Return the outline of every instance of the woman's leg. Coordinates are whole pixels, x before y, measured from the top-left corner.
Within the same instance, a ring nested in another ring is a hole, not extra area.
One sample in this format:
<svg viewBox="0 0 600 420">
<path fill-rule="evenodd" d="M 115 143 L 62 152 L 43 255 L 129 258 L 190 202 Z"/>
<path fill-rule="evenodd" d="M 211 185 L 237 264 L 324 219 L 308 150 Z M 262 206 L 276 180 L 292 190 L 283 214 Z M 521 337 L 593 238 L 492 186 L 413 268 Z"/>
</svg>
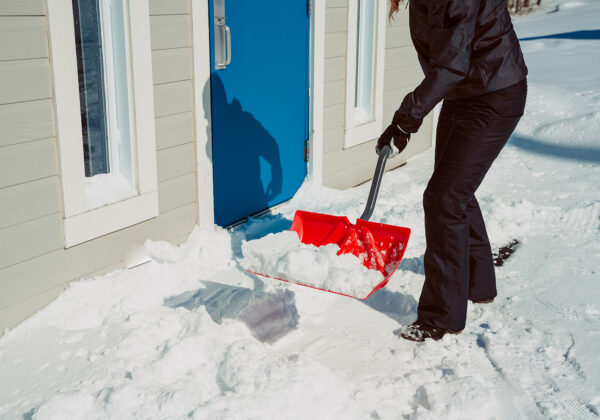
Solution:
<svg viewBox="0 0 600 420">
<path fill-rule="evenodd" d="M 481 300 L 496 296 L 496 283 L 491 248 L 478 202 L 473 194 L 467 205 L 466 210 L 469 223 L 469 287 L 468 300 Z M 453 105 L 452 100 L 443 102 L 436 130 L 435 159 L 435 166 L 437 166 L 448 144 L 453 125 L 454 113 L 459 106 Z"/>
<path fill-rule="evenodd" d="M 418 312 L 419 321 L 435 327 L 458 331 L 464 329 L 469 291 L 471 264 L 471 235 L 475 242 L 486 243 L 487 236 L 479 208 L 473 204 L 474 194 L 494 160 L 498 155 L 518 123 L 525 104 L 526 89 L 511 89 L 507 92 L 499 92 L 452 102 L 452 127 L 446 140 L 446 144 L 437 160 L 435 168 L 424 194 L 425 226 L 427 245 L 425 256 L 425 282 L 419 303 Z M 482 268 L 479 273 L 474 271 L 475 287 L 495 283 L 492 270 L 482 262 L 473 269 Z M 471 222 L 475 228 L 471 231 Z"/>
<path fill-rule="evenodd" d="M 467 202 L 466 210 L 469 221 L 469 286 L 468 299 L 477 301 L 495 297 L 497 295 L 496 284 L 496 278 L 493 263 L 493 258 L 491 248 L 482 214 L 478 203 L 474 195 L 471 200 Z"/>
</svg>

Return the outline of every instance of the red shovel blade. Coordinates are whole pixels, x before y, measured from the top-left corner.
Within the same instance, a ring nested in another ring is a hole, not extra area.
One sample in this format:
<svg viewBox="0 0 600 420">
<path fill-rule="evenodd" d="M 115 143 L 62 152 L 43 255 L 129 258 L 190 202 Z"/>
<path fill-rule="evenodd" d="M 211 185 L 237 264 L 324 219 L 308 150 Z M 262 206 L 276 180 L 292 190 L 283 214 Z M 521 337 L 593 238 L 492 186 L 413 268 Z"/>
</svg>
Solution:
<svg viewBox="0 0 600 420">
<path fill-rule="evenodd" d="M 380 223 L 365 221 L 358 219 L 356 225 L 352 224 L 346 216 L 335 216 L 298 210 L 295 214 L 291 229 L 297 233 L 302 243 L 321 246 L 333 243 L 337 244 L 340 248 L 338 255 L 350 253 L 359 258 L 365 267 L 381 272 L 384 278 L 367 296 L 359 299 L 367 299 L 376 291 L 384 287 L 401 262 L 410 236 L 410 229 Z M 329 290 L 325 290 L 334 293 L 347 295 Z"/>
</svg>

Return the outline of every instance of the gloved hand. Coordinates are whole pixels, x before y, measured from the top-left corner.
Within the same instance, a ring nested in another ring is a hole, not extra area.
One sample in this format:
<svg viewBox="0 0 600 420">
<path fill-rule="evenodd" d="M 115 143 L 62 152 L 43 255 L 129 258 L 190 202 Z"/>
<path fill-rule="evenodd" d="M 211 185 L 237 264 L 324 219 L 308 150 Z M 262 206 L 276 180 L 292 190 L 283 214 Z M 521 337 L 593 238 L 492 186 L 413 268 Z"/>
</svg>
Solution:
<svg viewBox="0 0 600 420">
<path fill-rule="evenodd" d="M 396 122 L 392 122 L 385 130 L 378 139 L 376 147 L 376 153 L 378 154 L 383 146 L 389 145 L 391 149 L 390 155 L 389 153 L 388 158 L 394 157 L 403 151 L 406 147 L 410 138 L 410 133 L 405 132 Z"/>
</svg>

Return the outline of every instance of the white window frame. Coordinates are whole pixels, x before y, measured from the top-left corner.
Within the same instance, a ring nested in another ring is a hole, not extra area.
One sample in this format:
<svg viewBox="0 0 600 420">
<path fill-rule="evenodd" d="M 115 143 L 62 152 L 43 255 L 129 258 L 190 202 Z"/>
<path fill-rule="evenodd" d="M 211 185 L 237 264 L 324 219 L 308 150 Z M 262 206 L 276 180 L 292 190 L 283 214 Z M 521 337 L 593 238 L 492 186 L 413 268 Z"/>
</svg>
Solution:
<svg viewBox="0 0 600 420">
<path fill-rule="evenodd" d="M 65 243 L 66 248 L 73 246 L 158 216 L 158 202 L 154 116 L 154 105 L 148 0 L 128 0 L 132 82 L 133 104 L 134 157 L 137 170 L 137 195 L 124 200 L 89 210 L 85 192 L 85 177 L 78 74 L 72 4 L 71 0 L 48 0 L 48 10 L 51 56 L 53 75 L 59 157 L 60 179 L 62 188 Z"/>
<path fill-rule="evenodd" d="M 348 0 L 348 25 L 346 77 L 345 129 L 344 148 L 346 149 L 377 138 L 381 133 L 383 125 L 383 96 L 386 16 L 386 8 L 387 2 L 383 0 L 371 0 L 378 2 L 376 6 L 376 14 L 377 18 L 375 32 L 376 43 L 375 52 L 375 59 L 373 99 L 374 104 L 373 119 L 369 122 L 363 123 L 355 119 L 354 105 L 356 89 L 357 44 L 358 0 Z"/>
</svg>

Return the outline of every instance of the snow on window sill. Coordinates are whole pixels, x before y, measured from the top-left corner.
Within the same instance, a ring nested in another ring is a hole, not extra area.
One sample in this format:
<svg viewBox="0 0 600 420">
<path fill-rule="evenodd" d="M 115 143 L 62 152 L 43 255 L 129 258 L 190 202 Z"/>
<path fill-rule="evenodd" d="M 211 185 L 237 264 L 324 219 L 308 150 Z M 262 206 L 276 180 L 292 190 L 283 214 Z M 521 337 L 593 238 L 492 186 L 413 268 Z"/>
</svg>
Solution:
<svg viewBox="0 0 600 420">
<path fill-rule="evenodd" d="M 88 211 L 94 209 L 113 203 L 125 200 L 138 194 L 137 190 L 131 186 L 127 180 L 120 174 L 108 173 L 110 174 L 100 174 L 90 177 L 85 177 L 85 191 Z"/>
</svg>

